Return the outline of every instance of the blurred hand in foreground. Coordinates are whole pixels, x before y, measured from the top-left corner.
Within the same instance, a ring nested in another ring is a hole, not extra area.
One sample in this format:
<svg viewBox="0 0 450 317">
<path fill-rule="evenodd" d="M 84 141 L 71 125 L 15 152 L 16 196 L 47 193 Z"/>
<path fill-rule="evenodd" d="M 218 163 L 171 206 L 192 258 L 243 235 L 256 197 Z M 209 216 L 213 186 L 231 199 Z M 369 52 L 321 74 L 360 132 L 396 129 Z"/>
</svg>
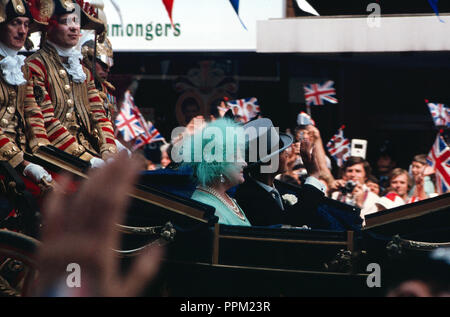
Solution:
<svg viewBox="0 0 450 317">
<path fill-rule="evenodd" d="M 44 226 L 42 232 L 42 245 L 38 252 L 37 259 L 39 275 L 34 295 L 39 296 L 134 296 L 139 295 L 150 279 L 154 277 L 158 271 L 162 255 L 161 247 L 149 247 L 135 259 L 126 276 L 121 275 L 119 257 L 114 253 L 113 249 L 119 249 L 120 239 L 120 233 L 115 229 L 116 224 L 122 222 L 128 201 L 127 193 L 131 192 L 137 177 L 139 163 L 129 158 L 125 151 L 116 156 L 113 161 L 100 168 L 91 170 L 88 179 L 81 184 L 76 193 L 68 193 L 71 178 L 67 176 L 61 177 L 60 188 L 54 191 L 47 199 L 44 217 Z M 70 263 L 76 263 L 80 269 L 80 287 L 71 289 L 68 285 L 67 280 L 70 273 L 67 269 Z"/>
</svg>

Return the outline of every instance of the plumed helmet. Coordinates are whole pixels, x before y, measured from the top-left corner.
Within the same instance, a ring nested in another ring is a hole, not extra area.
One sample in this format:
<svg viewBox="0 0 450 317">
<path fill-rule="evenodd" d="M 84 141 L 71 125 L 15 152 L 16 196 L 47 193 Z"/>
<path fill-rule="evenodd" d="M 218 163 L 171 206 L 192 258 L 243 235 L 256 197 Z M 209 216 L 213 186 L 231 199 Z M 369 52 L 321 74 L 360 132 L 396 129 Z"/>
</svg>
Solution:
<svg viewBox="0 0 450 317">
<path fill-rule="evenodd" d="M 103 41 L 101 41 L 97 38 L 96 58 L 98 59 L 110 67 L 114 65 L 112 44 L 106 36 L 105 36 Z M 85 58 L 89 58 L 89 60 L 93 60 L 95 48 L 94 45 L 95 36 L 88 31 L 83 33 L 82 40 L 82 53 Z M 104 4 L 102 0 L 91 0 L 90 5 L 96 9 L 98 14 L 98 18 L 107 26 L 107 19 L 105 14 L 103 10 Z"/>
<path fill-rule="evenodd" d="M 113 51 L 111 43 L 108 38 L 105 38 L 105 41 L 102 43 L 97 42 L 96 58 L 101 61 L 107 65 L 111 68 L 114 64 L 113 55 Z M 94 40 L 92 39 L 85 42 L 82 46 L 82 53 L 84 58 L 88 58 L 92 60 L 94 56 Z"/>
<path fill-rule="evenodd" d="M 18 17 L 26 17 L 30 19 L 30 27 L 29 32 L 32 33 L 47 25 L 46 19 L 40 17 L 39 11 L 40 12 L 52 11 L 49 14 L 53 13 L 51 4 L 52 0 L 0 0 L 0 23 L 8 22 Z M 34 10 L 36 13 L 36 19 L 33 14 Z"/>
</svg>

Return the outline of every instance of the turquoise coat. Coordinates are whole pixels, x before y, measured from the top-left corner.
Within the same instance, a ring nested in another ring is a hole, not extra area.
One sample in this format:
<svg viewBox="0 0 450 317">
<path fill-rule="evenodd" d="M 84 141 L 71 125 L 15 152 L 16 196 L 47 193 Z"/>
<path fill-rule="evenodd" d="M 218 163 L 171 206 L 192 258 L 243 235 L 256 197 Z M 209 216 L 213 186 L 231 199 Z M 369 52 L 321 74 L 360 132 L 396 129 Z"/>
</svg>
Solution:
<svg viewBox="0 0 450 317">
<path fill-rule="evenodd" d="M 251 226 L 250 222 L 246 218 L 245 214 L 240 207 L 236 204 L 244 216 L 245 220 L 242 220 L 235 214 L 236 213 L 223 203 L 220 199 L 213 195 L 200 190 L 196 190 L 193 194 L 191 198 L 197 201 L 204 203 L 216 208 L 215 214 L 219 219 L 220 224 L 240 226 Z"/>
</svg>

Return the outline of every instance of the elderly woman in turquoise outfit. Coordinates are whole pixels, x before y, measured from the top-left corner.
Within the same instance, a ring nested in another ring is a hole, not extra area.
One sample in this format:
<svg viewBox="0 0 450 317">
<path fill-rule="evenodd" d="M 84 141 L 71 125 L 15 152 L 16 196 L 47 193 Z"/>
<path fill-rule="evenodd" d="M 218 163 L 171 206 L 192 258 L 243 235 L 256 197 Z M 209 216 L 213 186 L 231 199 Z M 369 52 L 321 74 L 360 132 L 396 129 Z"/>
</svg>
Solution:
<svg viewBox="0 0 450 317">
<path fill-rule="evenodd" d="M 203 129 L 198 131 L 186 141 L 183 146 L 183 156 L 184 164 L 192 166 L 197 183 L 197 187 L 191 198 L 216 208 L 215 216 L 218 216 L 220 224 L 243 226 L 251 226 L 244 213 L 234 199 L 227 194 L 227 190 L 235 186 L 244 182 L 243 169 L 246 165 L 244 158 L 245 152 L 245 141 L 243 127 L 229 119 L 223 118 L 210 123 Z"/>
</svg>

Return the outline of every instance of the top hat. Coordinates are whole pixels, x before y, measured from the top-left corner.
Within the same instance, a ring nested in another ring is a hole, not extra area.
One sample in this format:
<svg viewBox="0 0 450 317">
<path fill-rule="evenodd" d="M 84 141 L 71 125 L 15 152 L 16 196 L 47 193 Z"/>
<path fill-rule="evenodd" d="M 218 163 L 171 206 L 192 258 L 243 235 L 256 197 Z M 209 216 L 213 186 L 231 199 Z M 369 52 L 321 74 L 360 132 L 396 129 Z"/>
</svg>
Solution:
<svg viewBox="0 0 450 317">
<path fill-rule="evenodd" d="M 94 60 L 94 54 L 96 55 L 95 58 L 107 65 L 111 68 L 114 64 L 112 44 L 106 36 L 99 38 L 94 35 L 92 31 L 84 31 L 81 38 L 83 58 L 85 58 L 88 60 Z M 96 10 L 98 18 L 105 25 L 107 25 L 107 19 L 105 14 L 103 10 L 104 6 L 103 0 L 91 0 L 90 5 Z"/>
<path fill-rule="evenodd" d="M 269 118 L 260 118 L 246 123 L 243 127 L 245 131 L 246 141 L 246 161 L 249 167 L 253 165 L 267 162 L 271 158 L 287 149 L 293 142 L 293 138 L 285 133 L 279 133 Z"/>
<path fill-rule="evenodd" d="M 0 23 L 8 22 L 16 18 L 21 17 L 25 17 L 30 19 L 29 33 L 33 33 L 43 26 L 48 25 L 44 19 L 36 19 L 33 14 L 33 10 L 39 12 L 45 12 L 52 0 L 26 0 L 28 1 L 20 0 L 0 0 Z"/>
<path fill-rule="evenodd" d="M 235 120 L 235 116 L 232 109 L 230 109 L 226 112 L 225 113 L 223 117 L 228 118 L 232 120 Z"/>
<path fill-rule="evenodd" d="M 78 4 L 81 9 L 81 28 L 87 30 L 94 30 L 98 34 L 105 33 L 106 29 L 106 22 L 102 21 L 99 17 L 99 13 L 100 9 L 97 8 L 82 0 L 54 0 L 61 3 L 64 2 L 68 3 L 71 2 L 75 5 L 75 3 Z"/>
<path fill-rule="evenodd" d="M 1 0 L 0 3 L 0 23 L 7 22 L 8 22 L 18 17 L 25 17 L 32 18 L 31 14 L 25 2 L 21 0 Z"/>
<path fill-rule="evenodd" d="M 98 18 L 98 9 L 95 8 L 88 3 L 81 0 L 46 0 L 44 10 L 38 9 L 31 10 L 34 19 L 43 22 L 48 22 L 53 17 L 73 13 L 79 8 L 81 24 L 81 29 L 90 30 L 94 30 L 98 34 L 104 34 L 106 30 L 106 24 Z M 27 0 L 31 8 L 33 5 L 29 3 L 35 3 L 35 7 L 44 0 Z M 45 28 L 40 28 L 39 31 L 45 31 Z"/>
</svg>

